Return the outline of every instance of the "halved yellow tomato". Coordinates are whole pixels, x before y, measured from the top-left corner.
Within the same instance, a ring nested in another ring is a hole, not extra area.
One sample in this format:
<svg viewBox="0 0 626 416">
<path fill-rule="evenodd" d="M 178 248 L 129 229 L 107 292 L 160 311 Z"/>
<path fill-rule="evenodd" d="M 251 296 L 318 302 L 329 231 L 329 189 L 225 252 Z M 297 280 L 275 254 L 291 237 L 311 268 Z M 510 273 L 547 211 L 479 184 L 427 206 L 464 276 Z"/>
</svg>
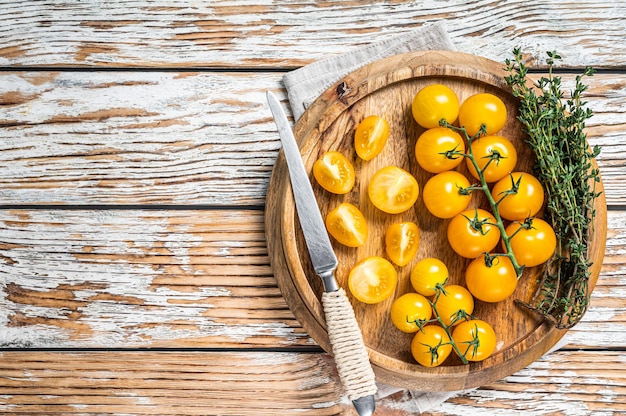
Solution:
<svg viewBox="0 0 626 416">
<path fill-rule="evenodd" d="M 341 153 L 336 151 L 328 151 L 321 156 L 313 165 L 313 174 L 318 183 L 326 190 L 332 193 L 339 194 L 345 194 L 351 191 L 355 182 L 355 172 L 353 167 L 349 160 Z"/>
<path fill-rule="evenodd" d="M 396 270 L 392 264 L 387 260 L 381 257 L 375 256 L 370 256 L 359 262 L 351 269 L 348 279 L 348 286 L 350 291 L 355 298 L 360 301 L 369 304 L 373 304 L 381 302 L 388 298 L 395 290 L 398 278 Z"/>
<path fill-rule="evenodd" d="M 420 239 L 419 229 L 416 223 L 410 222 L 393 223 L 386 231 L 385 238 L 386 253 L 393 263 L 399 266 L 405 266 L 414 258 L 418 251 Z"/>
<path fill-rule="evenodd" d="M 355 206 L 349 203 L 342 203 L 329 212 L 326 217 L 325 222 L 327 229 L 331 236 L 335 238 L 340 243 L 349 247 L 355 247 L 362 246 L 366 241 L 368 234 L 368 228 L 366 219 L 359 209 Z"/>
<path fill-rule="evenodd" d="M 387 213 L 394 214 L 400 213 L 405 211 L 412 207 L 417 200 L 419 193 L 419 186 L 416 179 L 408 172 L 396 166 L 387 166 L 377 171 L 372 177 L 368 185 L 368 193 L 370 200 L 375 207 Z"/>
<path fill-rule="evenodd" d="M 385 119 L 377 115 L 373 115 L 367 117 L 360 122 L 355 131 L 354 140 L 354 144 L 357 155 L 362 159 L 367 161 L 372 159 L 380 153 L 386 144 L 389 134 L 389 125 Z"/>
</svg>

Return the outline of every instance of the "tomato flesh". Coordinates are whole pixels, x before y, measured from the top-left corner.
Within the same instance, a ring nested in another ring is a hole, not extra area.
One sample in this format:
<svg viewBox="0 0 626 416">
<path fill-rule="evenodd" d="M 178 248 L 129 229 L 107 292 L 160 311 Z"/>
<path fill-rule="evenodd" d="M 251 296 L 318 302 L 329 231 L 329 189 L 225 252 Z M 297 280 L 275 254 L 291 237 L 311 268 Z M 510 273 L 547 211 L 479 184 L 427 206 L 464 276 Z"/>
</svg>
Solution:
<svg viewBox="0 0 626 416">
<path fill-rule="evenodd" d="M 372 177 L 368 185 L 368 193 L 370 200 L 375 207 L 386 213 L 395 214 L 401 213 L 412 207 L 417 200 L 419 193 L 419 186 L 415 178 L 408 172 L 396 166 L 387 166 L 377 171 Z"/>
<path fill-rule="evenodd" d="M 386 120 L 379 116 L 373 115 L 365 118 L 359 124 L 356 129 L 354 137 L 354 144 L 357 155 L 362 159 L 367 161 L 372 159 L 376 156 L 381 153 L 389 137 L 389 126 Z"/>
<path fill-rule="evenodd" d="M 349 247 L 358 247 L 364 245 L 367 239 L 368 233 L 368 228 L 366 219 L 359 209 L 355 206 L 349 203 L 342 203 L 327 214 L 325 222 L 327 229 L 331 236 L 340 243 Z"/>
<path fill-rule="evenodd" d="M 356 264 L 350 271 L 348 279 L 348 286 L 350 291 L 355 298 L 364 303 L 371 304 L 380 303 L 389 297 L 395 290 L 397 283 L 397 273 L 391 262 L 381 257 L 373 256 L 365 259 Z"/>
<path fill-rule="evenodd" d="M 355 182 L 355 172 L 353 166 L 344 155 L 336 151 L 328 151 L 321 156 L 313 165 L 313 173 L 316 180 L 324 189 L 332 193 L 339 194 L 345 194 L 351 191 Z"/>
<path fill-rule="evenodd" d="M 410 222 L 403 222 L 393 224 L 388 227 L 385 236 L 385 241 L 386 253 L 393 263 L 399 266 L 405 266 L 414 258 L 418 251 L 420 239 L 419 229 L 416 223 Z"/>
</svg>

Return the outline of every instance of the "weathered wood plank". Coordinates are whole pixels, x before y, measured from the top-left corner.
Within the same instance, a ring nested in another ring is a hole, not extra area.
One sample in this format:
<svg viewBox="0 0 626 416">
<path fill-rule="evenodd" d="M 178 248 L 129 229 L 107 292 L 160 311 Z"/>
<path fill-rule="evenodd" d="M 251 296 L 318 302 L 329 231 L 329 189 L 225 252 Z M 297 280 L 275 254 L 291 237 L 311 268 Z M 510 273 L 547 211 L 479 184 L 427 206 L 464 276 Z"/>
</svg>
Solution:
<svg viewBox="0 0 626 416">
<path fill-rule="evenodd" d="M 334 364 L 328 355 L 306 353 L 246 352 L 21 352 L 0 352 L 0 411 L 13 414 L 34 413 L 57 414 L 172 414 L 271 415 L 275 414 L 334 415 L 355 415 L 351 405 L 342 395 Z M 600 414 L 615 415 L 626 410 L 626 374 L 623 355 L 619 352 L 563 351 L 550 354 L 515 374 L 493 384 L 456 396 L 425 414 L 441 416 L 465 414 L 504 414 L 535 415 L 541 412 L 579 416 Z M 410 393 L 400 392 L 377 401 L 377 416 L 406 416 L 418 413 Z"/>
<path fill-rule="evenodd" d="M 56 210 L 0 210 L 0 347 L 66 348 L 165 347 L 294 347 L 315 345 L 290 312 L 273 276 L 267 253 L 264 230 L 264 215 L 263 211 L 195 210 L 116 210 L 94 211 Z M 593 296 L 590 310 L 582 322 L 568 334 L 569 347 L 585 348 L 609 348 L 626 345 L 626 217 L 623 211 L 611 211 L 605 263 Z"/>
<path fill-rule="evenodd" d="M 0 229 L 0 344 L 4 347 L 121 347 L 145 346 L 196 347 L 294 346 L 314 345 L 290 312 L 274 280 L 267 256 L 262 211 L 156 211 L 2 211 Z"/>
<path fill-rule="evenodd" d="M 50 3 L 28 0 L 1 0 L 0 5 L 5 17 L 0 24 L 0 66 L 144 67 L 295 67 L 366 44 L 402 33 L 434 20 L 448 20 L 450 35 L 459 50 L 480 52 L 492 57 L 502 57 L 518 45 L 527 51 L 530 59 L 545 59 L 544 52 L 556 49 L 562 52 L 568 65 L 577 66 L 581 63 L 610 67 L 626 65 L 625 27 L 626 7 L 621 0 L 587 0 L 573 4 L 557 0 L 548 0 L 538 3 L 516 0 L 506 2 L 450 0 L 434 3 L 427 0 L 412 0 L 361 2 L 274 1 L 270 3 L 259 1 L 231 1 L 209 2 L 160 0 L 140 1 L 57 1 Z"/>
<path fill-rule="evenodd" d="M 227 206 L 238 205 L 263 205 L 268 181 L 280 145 L 275 128 L 265 103 L 265 90 L 274 90 L 281 94 L 280 73 L 76 72 L 0 72 L 0 128 L 0 204 L 162 204 Z M 626 138 L 622 133 L 626 128 L 626 79 L 607 74 L 590 78 L 589 105 L 596 113 L 589 123 L 590 142 L 603 146 L 603 152 L 599 158 L 609 204 L 626 204 L 626 168 L 623 158 L 626 147 Z M 567 75 L 568 86 L 573 75 Z"/>
</svg>

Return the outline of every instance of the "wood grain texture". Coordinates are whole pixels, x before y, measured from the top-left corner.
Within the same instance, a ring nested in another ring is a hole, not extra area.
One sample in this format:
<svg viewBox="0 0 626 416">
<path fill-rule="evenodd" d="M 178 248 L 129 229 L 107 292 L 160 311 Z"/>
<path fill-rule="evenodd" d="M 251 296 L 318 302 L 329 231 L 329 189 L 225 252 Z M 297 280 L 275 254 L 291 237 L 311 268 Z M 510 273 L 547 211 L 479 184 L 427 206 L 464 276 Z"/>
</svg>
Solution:
<svg viewBox="0 0 626 416">
<path fill-rule="evenodd" d="M 299 414 L 320 416 L 329 415 L 355 415 L 350 403 L 342 398 L 337 374 L 329 355 L 316 353 L 242 352 L 35 352 L 0 352 L 0 412 L 7 414 L 70 414 L 251 415 Z M 618 352 L 563 351 L 550 354 L 517 373 L 493 384 L 458 395 L 425 415 L 438 416 L 451 416 L 463 413 L 501 415 L 514 413 L 522 415 L 565 414 L 569 416 L 618 415 L 626 411 L 626 375 L 623 355 Z M 407 416 L 416 414 L 413 395 L 403 390 L 378 399 L 376 416 Z"/>
<path fill-rule="evenodd" d="M 261 347 L 280 348 L 315 345 L 293 316 L 276 284 L 265 246 L 263 211 L 136 210 L 0 210 L 0 347 L 9 348 L 29 347 L 34 348 L 224 347 L 239 348 Z M 603 268 L 592 298 L 591 307 L 584 320 L 567 334 L 568 345 L 573 348 L 603 349 L 626 344 L 626 254 L 626 216 L 623 211 L 608 212 L 609 235 Z"/>
<path fill-rule="evenodd" d="M 44 72 L 0 72 L 0 168 L 0 204 L 108 204 L 165 204 L 223 206 L 264 204 L 267 185 L 280 145 L 265 99 L 265 90 L 272 90 L 284 98 L 279 75 L 272 73 L 118 72 Z M 626 165 L 622 156 L 626 150 L 626 138 L 622 133 L 626 127 L 626 82 L 607 73 L 587 79 L 591 88 L 586 95 L 595 114 L 588 124 L 590 144 L 602 146 L 603 152 L 598 158 L 609 204 L 626 204 Z M 567 89 L 571 88 L 574 75 L 565 74 L 564 81 Z"/>
<path fill-rule="evenodd" d="M 115 211 L 18 211 L 0 212 L 0 347 L 97 347 L 106 348 L 144 346 L 191 347 L 293 347 L 314 345 L 290 312 L 274 280 L 267 256 L 262 211 Z"/>
<path fill-rule="evenodd" d="M 0 66 L 126 67 L 238 67 L 242 68 L 295 67 L 369 43 L 374 39 L 385 39 L 434 20 L 448 19 L 450 35 L 459 51 L 482 51 L 490 58 L 502 57 L 518 45 L 528 51 L 529 59 L 545 62 L 545 51 L 557 49 L 565 52 L 566 66 L 578 66 L 580 62 L 607 67 L 624 67 L 626 63 L 625 29 L 623 23 L 626 7 L 621 0 L 586 0 L 574 4 L 558 0 L 547 0 L 536 4 L 521 0 L 507 2 L 448 0 L 444 1 L 412 0 L 362 2 L 320 2 L 309 0 L 297 2 L 228 1 L 210 2 L 154 0 L 111 1 L 91 0 L 78 2 L 68 1 L 47 2 L 24 0 L 1 0 L 0 6 L 6 17 L 0 25 Z"/>
</svg>

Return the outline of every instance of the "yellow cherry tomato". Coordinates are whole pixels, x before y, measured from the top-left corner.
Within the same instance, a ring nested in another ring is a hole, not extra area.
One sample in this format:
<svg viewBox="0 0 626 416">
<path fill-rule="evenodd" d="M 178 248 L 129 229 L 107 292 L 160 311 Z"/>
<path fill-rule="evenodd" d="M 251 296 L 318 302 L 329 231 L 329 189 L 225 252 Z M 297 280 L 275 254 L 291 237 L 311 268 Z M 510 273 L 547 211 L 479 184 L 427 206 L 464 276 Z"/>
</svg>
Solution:
<svg viewBox="0 0 626 416">
<path fill-rule="evenodd" d="M 489 357 L 495 351 L 496 343 L 496 337 L 495 332 L 490 324 L 482 320 L 476 319 L 462 322 L 454 328 L 452 335 L 453 340 L 458 347 L 462 355 L 469 361 L 481 361 Z"/>
<path fill-rule="evenodd" d="M 459 100 L 455 92 L 447 86 L 440 84 L 432 84 L 421 89 L 414 97 L 412 104 L 412 113 L 415 120 L 419 125 L 427 129 L 438 127 L 442 118 L 451 124 L 455 122 L 458 116 L 460 107 Z"/>
<path fill-rule="evenodd" d="M 399 266 L 405 266 L 414 258 L 418 251 L 420 239 L 419 229 L 416 223 L 410 222 L 393 223 L 386 231 L 385 238 L 385 243 L 386 253 L 393 263 Z"/>
<path fill-rule="evenodd" d="M 434 305 L 437 312 L 445 325 L 449 326 L 458 324 L 464 320 L 464 316 L 473 313 L 474 307 L 474 300 L 470 292 L 465 287 L 458 285 L 448 285 L 444 287 L 444 291 L 439 295 Z"/>
<path fill-rule="evenodd" d="M 417 200 L 419 193 L 419 186 L 415 178 L 408 172 L 396 166 L 387 166 L 377 171 L 372 177 L 368 185 L 368 191 L 369 199 L 375 207 L 387 213 L 394 214 L 400 213 L 405 211 L 412 207 Z"/>
<path fill-rule="evenodd" d="M 478 208 L 464 211 L 457 215 L 448 223 L 447 234 L 448 241 L 453 250 L 462 257 L 473 259 L 486 252 L 490 252 L 496 247 L 500 240 L 501 236 L 500 231 L 496 225 L 496 221 L 491 213 L 483 209 Z"/>
<path fill-rule="evenodd" d="M 358 247 L 363 245 L 366 241 L 368 234 L 368 228 L 366 219 L 359 209 L 355 206 L 349 203 L 342 203 L 327 214 L 325 221 L 327 229 L 331 236 L 335 238 L 340 243 L 349 247 Z"/>
<path fill-rule="evenodd" d="M 466 131 L 470 137 L 476 135 L 479 131 L 482 124 L 486 124 L 486 135 L 496 134 L 505 125 L 507 117 L 507 110 L 505 105 L 501 99 L 494 95 L 489 93 L 479 93 L 469 97 L 461 104 L 458 117 L 460 126 L 465 127 Z"/>
<path fill-rule="evenodd" d="M 392 303 L 391 310 L 391 319 L 394 325 L 400 330 L 407 333 L 412 333 L 417 332 L 422 324 L 431 318 L 432 314 L 432 309 L 427 299 L 423 296 L 417 293 L 406 293 L 398 298 Z"/>
<path fill-rule="evenodd" d="M 424 258 L 417 263 L 412 269 L 410 277 L 411 284 L 416 292 L 425 296 L 431 296 L 435 294 L 437 286 L 443 286 L 447 280 L 449 276 L 448 268 L 442 261 L 436 258 Z"/>
<path fill-rule="evenodd" d="M 389 134 L 389 126 L 386 120 L 379 116 L 373 115 L 367 117 L 360 122 L 355 131 L 354 140 L 355 149 L 358 156 L 362 159 L 367 161 L 372 159 L 380 153 L 386 144 Z"/>
<path fill-rule="evenodd" d="M 512 142 L 501 136 L 492 135 L 490 136 L 484 136 L 479 139 L 472 141 L 471 147 L 471 151 L 477 163 L 479 169 L 483 172 L 486 182 L 490 183 L 498 181 L 506 176 L 514 170 L 517 162 L 517 152 Z M 479 178 L 477 171 L 469 158 L 467 158 L 467 165 L 472 176 Z"/>
<path fill-rule="evenodd" d="M 418 137 L 415 147 L 415 155 L 418 163 L 422 169 L 432 173 L 438 173 L 453 169 L 461 163 L 464 158 L 463 154 L 465 151 L 465 142 L 461 136 L 457 132 L 445 127 L 436 127 L 425 131 Z"/>
<path fill-rule="evenodd" d="M 518 281 L 515 269 L 510 259 L 505 256 L 480 256 L 472 261 L 467 267 L 465 273 L 465 279 L 467 288 L 475 298 L 485 302 L 499 302 L 509 297 L 516 289 Z"/>
<path fill-rule="evenodd" d="M 355 172 L 353 166 L 344 155 L 336 151 L 328 151 L 321 156 L 313 165 L 313 174 L 317 182 L 326 190 L 332 193 L 339 194 L 345 194 L 351 191 L 355 182 Z"/>
<path fill-rule="evenodd" d="M 498 209 L 501 217 L 508 220 L 515 221 L 522 221 L 537 214 L 542 207 L 544 202 L 544 190 L 539 180 L 529 173 L 525 172 L 513 172 L 496 183 L 492 190 L 492 194 L 495 200 L 498 201 Z"/>
<path fill-rule="evenodd" d="M 420 364 L 426 367 L 436 367 L 443 363 L 448 357 L 452 350 L 450 339 L 446 332 L 442 327 L 435 325 L 425 325 L 423 329 L 417 332 L 411 343 L 411 353 L 415 360 Z"/>
<path fill-rule="evenodd" d="M 530 218 L 521 223 L 515 222 L 506 227 L 505 232 L 510 238 L 510 245 L 518 264 L 528 267 L 537 266 L 547 261 L 554 253 L 557 241 L 555 233 L 552 227 L 544 220 L 537 218 Z"/>
<path fill-rule="evenodd" d="M 388 298 L 395 290 L 397 283 L 397 273 L 393 265 L 387 260 L 381 257 L 373 256 L 364 259 L 358 263 L 351 269 L 348 279 L 348 286 L 350 291 L 355 298 L 363 303 L 372 304 L 381 302 Z"/>
<path fill-rule="evenodd" d="M 470 187 L 470 183 L 466 176 L 457 171 L 445 171 L 431 177 L 426 183 L 423 189 L 423 200 L 426 207 L 429 212 L 436 217 L 445 219 L 454 217 L 461 212 L 467 209 L 472 197 L 471 192 L 468 188 Z"/>
</svg>

